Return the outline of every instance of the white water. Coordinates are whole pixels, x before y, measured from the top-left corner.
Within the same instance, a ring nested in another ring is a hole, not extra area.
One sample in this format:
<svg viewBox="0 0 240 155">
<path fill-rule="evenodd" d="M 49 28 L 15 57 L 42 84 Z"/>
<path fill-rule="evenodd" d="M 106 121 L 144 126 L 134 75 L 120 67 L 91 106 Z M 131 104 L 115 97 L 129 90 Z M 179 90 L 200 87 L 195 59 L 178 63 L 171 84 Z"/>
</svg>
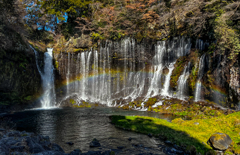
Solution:
<svg viewBox="0 0 240 155">
<path fill-rule="evenodd" d="M 160 102 L 157 102 L 151 107 L 154 108 L 162 105 L 162 101 L 158 101 Z"/>
<path fill-rule="evenodd" d="M 160 95 L 167 96 L 171 96 L 169 92 L 170 82 L 171 77 L 173 69 L 174 69 L 174 66 L 175 62 L 173 63 L 171 63 L 168 69 L 169 69 L 169 71 L 166 77 L 163 90 L 162 89 L 162 94 Z"/>
<path fill-rule="evenodd" d="M 189 75 L 190 65 L 190 61 L 187 66 L 186 65 L 182 74 L 179 78 L 178 80 L 178 84 L 177 89 L 178 87 L 176 95 L 177 97 L 178 98 L 182 100 L 184 100 L 187 96 L 188 95 L 187 92 L 188 88 L 187 87 L 187 82 Z"/>
<path fill-rule="evenodd" d="M 207 49 L 205 48 L 209 46 L 209 43 L 207 42 L 202 41 L 204 40 L 198 39 L 196 41 L 195 48 L 203 51 L 203 50 Z"/>
<path fill-rule="evenodd" d="M 68 59 L 67 72 L 67 78 L 66 76 L 67 84 L 67 95 L 69 95 L 69 88 L 70 90 L 69 86 L 70 88 L 69 84 L 70 70 L 70 63 L 71 65 L 70 60 L 70 53 L 68 53 Z"/>
<path fill-rule="evenodd" d="M 155 95 L 159 94 L 159 91 L 161 87 L 161 78 L 163 67 L 163 57 L 165 52 L 166 54 L 166 49 L 165 42 L 159 42 L 157 46 L 155 47 L 156 51 L 156 53 L 153 59 L 153 64 L 152 68 L 153 76 L 151 80 L 150 88 L 148 90 L 148 94 L 147 92 L 146 98 L 148 98 Z"/>
<path fill-rule="evenodd" d="M 199 63 L 198 78 L 198 80 L 196 84 L 195 97 L 195 102 L 201 101 L 202 100 L 201 93 L 201 89 L 202 85 L 201 80 L 203 76 L 204 72 L 204 67 L 205 65 L 204 60 L 205 62 L 205 57 L 206 55 L 205 54 L 201 56 Z"/>
<path fill-rule="evenodd" d="M 118 42 L 107 41 L 104 45 L 100 45 L 100 51 L 93 50 L 79 53 L 72 58 L 68 55 L 68 61 L 63 63 L 68 67 L 66 73 L 67 85 L 67 91 L 66 95 L 69 97 L 73 96 L 77 96 L 77 101 L 79 104 L 83 101 L 106 104 L 110 106 L 116 105 L 116 100 L 121 99 L 127 99 L 134 100 L 139 97 L 143 97 L 146 99 L 152 96 L 160 95 L 171 96 L 170 91 L 169 93 L 171 75 L 174 68 L 174 62 L 180 57 L 189 54 L 191 46 L 190 40 L 187 40 L 183 38 L 174 39 L 174 41 L 159 41 L 154 47 L 155 54 L 150 62 L 151 69 L 146 68 L 147 63 L 146 62 L 145 54 L 149 48 L 147 48 L 145 44 L 136 44 L 133 39 L 128 38 Z M 81 78 L 74 77 L 75 82 L 69 83 L 70 79 L 69 70 L 69 66 L 74 67 L 73 71 L 77 74 L 80 72 Z M 169 73 L 163 76 L 162 72 L 164 68 L 169 68 Z M 71 90 L 71 87 L 76 88 Z M 166 79 L 163 82 L 162 79 Z M 71 60 L 76 60 L 76 62 Z"/>
<path fill-rule="evenodd" d="M 51 108 L 55 106 L 56 101 L 56 97 L 54 83 L 54 73 L 53 75 L 54 67 L 52 61 L 52 53 L 53 49 L 51 48 L 46 49 L 48 50 L 48 51 L 44 53 L 44 72 L 41 71 L 39 66 L 38 63 L 38 53 L 34 48 L 30 46 L 33 50 L 35 52 L 36 64 L 39 72 L 41 76 L 42 82 L 43 94 L 41 98 L 42 108 L 46 109 L 47 108 Z"/>
</svg>

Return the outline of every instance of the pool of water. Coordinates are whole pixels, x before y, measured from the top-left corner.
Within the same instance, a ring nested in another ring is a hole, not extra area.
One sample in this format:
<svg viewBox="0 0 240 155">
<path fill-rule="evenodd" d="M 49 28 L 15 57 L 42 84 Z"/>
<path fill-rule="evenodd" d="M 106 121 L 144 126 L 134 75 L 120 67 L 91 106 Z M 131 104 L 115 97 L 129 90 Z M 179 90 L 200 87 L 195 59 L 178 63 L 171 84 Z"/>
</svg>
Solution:
<svg viewBox="0 0 240 155">
<path fill-rule="evenodd" d="M 155 138 L 150 138 L 146 135 L 141 134 L 123 130 L 117 128 L 110 123 L 109 115 L 135 115 L 148 116 L 155 117 L 171 121 L 172 117 L 168 115 L 161 115 L 157 113 L 124 110 L 116 108 L 98 107 L 100 108 L 78 108 L 80 109 L 73 108 L 39 109 L 26 110 L 15 113 L 7 116 L 13 122 L 16 124 L 16 129 L 22 131 L 33 132 L 37 134 L 41 134 L 45 136 L 49 136 L 52 142 L 59 144 L 65 151 L 67 153 L 68 153 L 77 148 L 85 152 L 92 150 L 93 151 L 103 151 L 111 149 L 115 150 L 116 154 L 136 154 L 143 153 L 164 154 L 158 147 L 159 144 L 164 145 L 161 141 Z M 95 138 L 100 141 L 101 147 L 94 148 L 90 148 L 89 143 Z M 73 142 L 75 145 L 70 146 L 65 142 Z M 125 147 L 122 149 L 118 149 L 118 147 Z M 131 141 L 127 140 L 131 137 L 132 139 Z"/>
</svg>

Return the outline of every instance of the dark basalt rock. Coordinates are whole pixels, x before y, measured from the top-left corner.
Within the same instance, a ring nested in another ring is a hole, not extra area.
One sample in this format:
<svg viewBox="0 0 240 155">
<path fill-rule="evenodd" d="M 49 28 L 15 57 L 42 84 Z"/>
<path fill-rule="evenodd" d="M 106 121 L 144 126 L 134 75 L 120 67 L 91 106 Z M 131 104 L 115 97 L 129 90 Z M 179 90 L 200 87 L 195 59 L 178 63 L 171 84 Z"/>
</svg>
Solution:
<svg viewBox="0 0 240 155">
<path fill-rule="evenodd" d="M 72 142 L 67 142 L 66 144 L 70 145 L 74 145 L 74 143 Z"/>
<path fill-rule="evenodd" d="M 212 135 L 208 141 L 208 144 L 210 144 L 212 148 L 213 147 L 215 149 L 220 150 L 224 150 L 228 149 L 229 146 L 232 142 L 231 138 L 226 134 L 224 133 L 216 133 Z"/>
<path fill-rule="evenodd" d="M 29 133 L 24 131 L 23 132 L 17 131 L 11 131 L 7 132 L 5 129 L 6 132 L 4 132 L 0 133 L 4 135 L 0 139 L 0 155 L 27 155 L 30 153 L 34 155 L 67 155 L 62 148 L 58 145 L 50 142 L 50 140 L 48 136 L 45 137 L 41 135 L 34 135 L 33 133 Z"/>
<path fill-rule="evenodd" d="M 80 149 L 76 149 L 69 154 L 70 155 L 80 155 L 81 154 L 81 150 Z"/>
<path fill-rule="evenodd" d="M 25 148 L 25 146 L 12 146 L 11 145 L 10 150 L 13 151 L 23 152 Z"/>
<path fill-rule="evenodd" d="M 57 144 L 53 143 L 52 146 L 52 150 L 64 153 L 64 150 Z"/>
<path fill-rule="evenodd" d="M 25 152 L 11 152 L 11 155 L 29 155 Z"/>
<path fill-rule="evenodd" d="M 166 141 L 163 143 L 170 145 L 174 144 L 170 141 Z"/>
<path fill-rule="evenodd" d="M 90 142 L 90 147 L 100 147 L 101 146 L 99 142 L 95 137 L 91 143 Z"/>
<path fill-rule="evenodd" d="M 87 153 L 83 153 L 80 155 L 102 155 L 101 151 L 89 151 Z"/>
<path fill-rule="evenodd" d="M 127 139 L 130 141 L 133 139 L 130 137 Z"/>
<path fill-rule="evenodd" d="M 151 139 L 153 135 L 150 133 L 148 135 Z"/>
<path fill-rule="evenodd" d="M 125 148 L 123 147 L 125 146 L 119 146 L 116 148 L 121 149 Z"/>
</svg>

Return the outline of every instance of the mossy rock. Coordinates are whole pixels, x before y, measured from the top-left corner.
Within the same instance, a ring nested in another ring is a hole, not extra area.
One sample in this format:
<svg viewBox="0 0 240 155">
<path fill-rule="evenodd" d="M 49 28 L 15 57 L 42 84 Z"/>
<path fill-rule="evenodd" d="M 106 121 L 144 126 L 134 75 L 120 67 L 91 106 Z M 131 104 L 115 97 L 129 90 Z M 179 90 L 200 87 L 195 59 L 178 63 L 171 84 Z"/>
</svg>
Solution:
<svg viewBox="0 0 240 155">
<path fill-rule="evenodd" d="M 216 133 L 214 134 L 213 134 L 210 138 L 208 142 L 214 149 L 221 150 L 227 150 L 232 142 L 231 138 L 226 134 L 224 133 Z"/>
<path fill-rule="evenodd" d="M 149 98 L 147 102 L 146 101 L 144 107 L 150 107 L 154 105 L 157 101 L 157 99 L 155 98 Z"/>
<path fill-rule="evenodd" d="M 171 76 L 170 85 L 172 88 L 176 88 L 177 86 L 177 84 L 178 80 L 182 73 L 184 69 L 185 65 L 187 65 L 188 61 L 188 59 L 185 55 L 184 57 L 179 58 L 175 64 L 174 67 L 174 69 Z"/>
</svg>

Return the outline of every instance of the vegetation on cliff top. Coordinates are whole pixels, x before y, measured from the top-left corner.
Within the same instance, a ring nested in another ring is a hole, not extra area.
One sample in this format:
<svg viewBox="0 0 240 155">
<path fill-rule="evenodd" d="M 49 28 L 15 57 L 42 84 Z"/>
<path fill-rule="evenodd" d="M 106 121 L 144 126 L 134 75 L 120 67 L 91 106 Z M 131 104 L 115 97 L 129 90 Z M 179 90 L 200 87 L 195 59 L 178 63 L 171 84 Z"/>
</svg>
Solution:
<svg viewBox="0 0 240 155">
<path fill-rule="evenodd" d="M 212 44 L 209 53 L 218 50 L 228 55 L 229 59 L 234 60 L 240 50 L 240 44 L 239 39 L 240 29 L 239 25 L 240 3 L 238 0 L 162 0 L 140 0 L 136 1 L 122 0 L 101 0 L 97 1 L 81 0 L 50 0 L 46 1 L 40 0 L 11 0 L 11 4 L 19 4 L 12 7 L 4 0 L 0 7 L 3 8 L 2 12 L 9 12 L 10 15 L 17 14 L 21 10 L 21 19 L 26 31 L 31 34 L 29 37 L 47 42 L 55 40 L 57 44 L 62 39 L 61 35 L 65 37 L 65 47 L 67 41 L 72 40 L 74 48 L 86 48 L 94 45 L 97 41 L 105 39 L 117 40 L 126 36 L 131 36 L 140 41 L 146 38 L 156 40 L 165 40 L 166 38 L 184 35 L 195 39 L 200 38 Z M 52 31 L 53 36 L 41 35 L 46 31 Z"/>
</svg>

